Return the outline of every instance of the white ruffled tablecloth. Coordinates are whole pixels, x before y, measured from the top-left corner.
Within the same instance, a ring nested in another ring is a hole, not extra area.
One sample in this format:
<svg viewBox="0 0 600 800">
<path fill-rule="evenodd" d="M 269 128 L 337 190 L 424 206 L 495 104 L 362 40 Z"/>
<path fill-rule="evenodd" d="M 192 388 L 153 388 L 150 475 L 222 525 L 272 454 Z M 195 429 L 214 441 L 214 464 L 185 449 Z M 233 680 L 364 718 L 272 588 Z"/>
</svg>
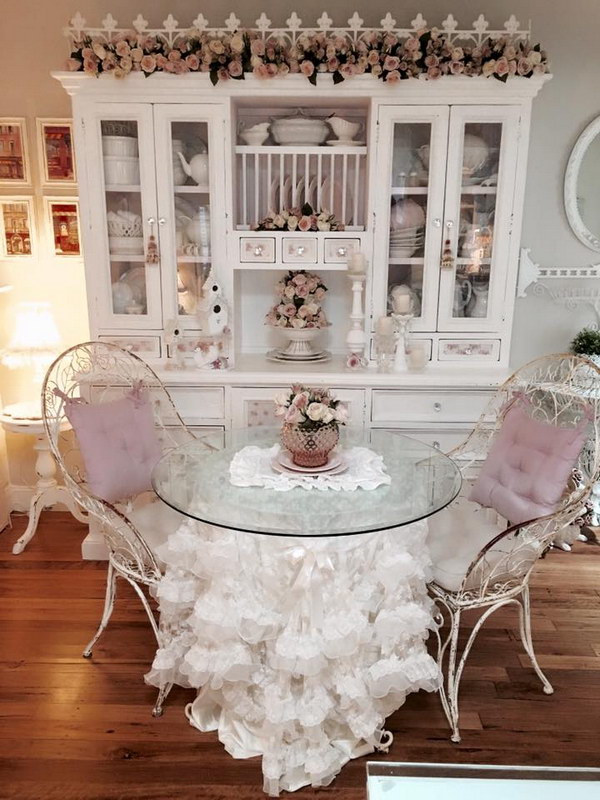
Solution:
<svg viewBox="0 0 600 800">
<path fill-rule="evenodd" d="M 384 730 L 385 718 L 402 705 L 410 691 L 438 689 L 438 667 L 426 650 L 425 641 L 433 625 L 434 609 L 425 589 L 430 567 L 424 520 L 390 531 L 328 538 L 288 538 L 222 530 L 188 519 L 158 552 L 167 570 L 158 588 L 163 643 L 145 680 L 157 687 L 171 682 L 199 689 L 196 699 L 185 709 L 191 724 L 203 731 L 217 731 L 220 740 L 234 759 L 262 755 L 265 792 L 273 796 L 308 785 L 328 785 L 348 760 L 388 746 L 392 736 Z"/>
<path fill-rule="evenodd" d="M 321 474 L 316 475 L 279 473 L 270 464 L 282 448 L 277 444 L 271 447 L 263 448 L 252 445 L 244 447 L 234 455 L 230 467 L 230 480 L 233 485 L 241 487 L 263 487 L 280 491 L 286 491 L 298 487 L 306 489 L 345 491 L 353 491 L 359 488 L 371 491 L 381 485 L 391 485 L 391 477 L 386 473 L 382 456 L 365 447 L 353 447 L 343 450 L 341 454 L 348 466 L 344 472 L 335 475 Z"/>
</svg>

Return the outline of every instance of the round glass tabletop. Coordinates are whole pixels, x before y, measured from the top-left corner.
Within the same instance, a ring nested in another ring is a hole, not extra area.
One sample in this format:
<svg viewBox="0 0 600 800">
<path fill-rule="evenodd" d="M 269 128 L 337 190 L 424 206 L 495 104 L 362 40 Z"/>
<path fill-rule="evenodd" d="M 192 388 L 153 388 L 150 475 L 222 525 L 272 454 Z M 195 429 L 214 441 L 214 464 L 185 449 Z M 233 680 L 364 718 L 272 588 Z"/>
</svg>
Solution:
<svg viewBox="0 0 600 800">
<path fill-rule="evenodd" d="M 353 446 L 367 447 L 381 455 L 391 483 L 371 490 L 357 489 L 353 491 L 309 490 L 299 487 L 284 491 L 260 487 L 242 488 L 230 484 L 229 467 L 234 454 L 247 445 L 271 447 L 279 442 L 279 429 L 255 427 L 224 432 L 210 432 L 165 454 L 153 469 L 152 481 L 155 492 L 165 503 L 189 517 L 224 528 L 267 535 L 324 537 L 366 533 L 398 527 L 432 515 L 447 505 L 458 495 L 461 485 L 460 471 L 452 460 L 437 450 L 417 440 L 387 430 L 341 429 L 338 452 Z"/>
</svg>

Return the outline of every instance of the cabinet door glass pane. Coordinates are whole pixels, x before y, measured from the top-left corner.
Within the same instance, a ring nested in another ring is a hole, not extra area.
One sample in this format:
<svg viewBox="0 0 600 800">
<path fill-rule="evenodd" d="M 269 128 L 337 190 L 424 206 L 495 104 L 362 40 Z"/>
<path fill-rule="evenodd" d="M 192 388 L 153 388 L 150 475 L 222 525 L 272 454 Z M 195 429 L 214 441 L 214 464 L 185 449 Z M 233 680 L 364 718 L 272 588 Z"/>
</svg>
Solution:
<svg viewBox="0 0 600 800">
<path fill-rule="evenodd" d="M 178 314 L 185 316 L 195 315 L 198 311 L 198 304 L 203 296 L 202 287 L 208 276 L 211 262 L 211 243 L 208 126 L 206 122 L 193 122 L 173 121 L 171 125 L 171 136 L 175 225 L 175 236 L 177 271 L 177 296 Z"/>
<path fill-rule="evenodd" d="M 460 221 L 452 312 L 453 317 L 487 318 L 488 314 L 488 305 L 491 275 L 493 264 L 495 217 L 497 200 L 498 169 L 502 134 L 502 123 L 466 123 L 461 168 Z"/>
<path fill-rule="evenodd" d="M 103 120 L 101 124 L 106 211 L 112 295 L 112 309 L 114 314 L 143 315 L 148 314 L 148 294 L 144 245 L 138 138 L 138 123 L 133 120 Z"/>
<path fill-rule="evenodd" d="M 422 304 L 427 211 L 429 188 L 429 161 L 432 127 L 430 123 L 394 123 L 390 210 L 388 272 L 388 311 L 402 313 L 413 313 L 416 317 L 420 317 Z"/>
</svg>

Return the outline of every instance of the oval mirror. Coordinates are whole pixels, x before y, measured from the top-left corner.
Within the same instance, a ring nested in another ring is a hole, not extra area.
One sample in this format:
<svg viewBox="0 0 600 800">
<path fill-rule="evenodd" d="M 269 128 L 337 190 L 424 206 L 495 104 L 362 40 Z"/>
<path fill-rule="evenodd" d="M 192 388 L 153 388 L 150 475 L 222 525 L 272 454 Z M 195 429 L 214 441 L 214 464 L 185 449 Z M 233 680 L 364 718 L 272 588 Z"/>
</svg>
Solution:
<svg viewBox="0 0 600 800">
<path fill-rule="evenodd" d="M 578 239 L 591 249 L 600 252 L 600 117 L 596 117 L 584 130 L 577 141 L 570 156 L 565 176 L 564 195 L 566 213 L 572 229 Z"/>
</svg>

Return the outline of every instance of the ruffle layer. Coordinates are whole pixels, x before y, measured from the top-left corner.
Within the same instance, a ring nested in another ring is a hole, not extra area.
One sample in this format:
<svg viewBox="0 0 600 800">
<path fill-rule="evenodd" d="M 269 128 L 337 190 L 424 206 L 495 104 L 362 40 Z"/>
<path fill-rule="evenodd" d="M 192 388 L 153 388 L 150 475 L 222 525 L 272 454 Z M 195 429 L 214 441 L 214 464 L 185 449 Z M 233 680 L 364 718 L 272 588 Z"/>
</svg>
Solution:
<svg viewBox="0 0 600 800">
<path fill-rule="evenodd" d="M 264 790 L 272 795 L 306 785 L 327 786 L 348 760 L 373 751 L 382 739 L 385 718 L 402 704 L 410 691 L 437 689 L 439 678 L 436 662 L 426 653 L 425 640 L 433 624 L 433 609 L 425 587 L 430 568 L 425 522 L 386 532 L 328 540 L 296 540 L 220 531 L 187 520 L 160 550 L 167 572 L 157 591 L 163 643 L 145 680 L 156 687 L 171 682 L 202 689 L 186 712 L 192 724 L 202 730 L 217 730 L 226 749 L 237 759 L 263 754 Z"/>
</svg>

